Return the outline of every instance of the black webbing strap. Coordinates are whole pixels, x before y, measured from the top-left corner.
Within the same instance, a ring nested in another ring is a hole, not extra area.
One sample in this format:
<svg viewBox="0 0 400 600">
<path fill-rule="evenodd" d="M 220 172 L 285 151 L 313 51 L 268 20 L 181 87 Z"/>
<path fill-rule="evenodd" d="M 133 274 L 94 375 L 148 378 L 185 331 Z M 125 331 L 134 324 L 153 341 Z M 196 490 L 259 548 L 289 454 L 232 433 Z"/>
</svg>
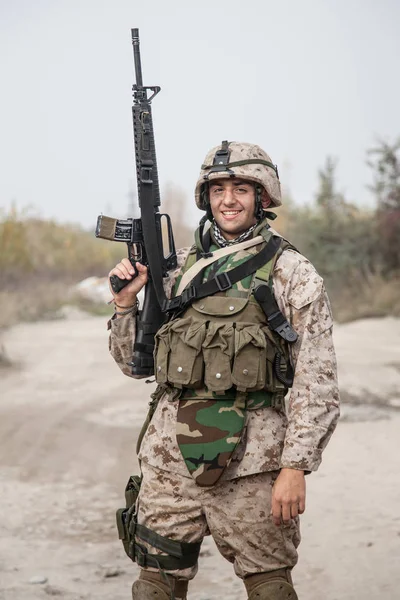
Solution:
<svg viewBox="0 0 400 600">
<path fill-rule="evenodd" d="M 179 542 L 162 536 L 143 525 L 137 524 L 135 532 L 138 537 L 152 546 L 165 553 L 177 558 L 181 558 L 186 555 L 199 554 L 201 545 L 201 543 L 193 543 Z"/>
<path fill-rule="evenodd" d="M 285 317 L 280 310 L 274 296 L 272 291 L 268 285 L 259 285 L 254 291 L 254 296 L 259 303 L 267 318 L 268 324 L 271 330 L 275 331 L 277 333 L 285 340 L 289 343 L 293 343 L 297 340 L 298 336 Z"/>
<path fill-rule="evenodd" d="M 155 554 L 149 554 L 145 547 L 135 542 L 135 561 L 139 566 L 144 568 L 149 567 L 166 570 L 175 570 L 189 568 L 196 565 L 198 559 L 198 555 L 187 555 L 181 558 L 176 558 L 171 556 Z"/>
<path fill-rule="evenodd" d="M 234 268 L 229 271 L 215 275 L 212 279 L 203 284 L 197 285 L 193 283 L 186 288 L 181 295 L 171 299 L 163 307 L 163 312 L 172 312 L 178 310 L 183 310 L 195 300 L 201 299 L 226 290 L 231 288 L 234 284 L 255 272 L 263 265 L 269 262 L 277 252 L 280 246 L 280 238 L 274 235 L 260 252 L 243 263 Z M 196 280 L 200 279 L 203 271 L 197 275 Z"/>
<path fill-rule="evenodd" d="M 141 352 L 145 354 L 152 354 L 154 350 L 154 343 L 153 345 L 141 343 L 139 342 L 135 342 L 134 347 L 134 351 L 137 352 Z"/>
<path fill-rule="evenodd" d="M 167 555 L 167 556 L 156 554 L 149 554 L 146 548 L 142 544 L 135 543 L 135 558 L 139 566 L 160 568 L 168 570 L 183 569 L 193 566 L 197 563 L 201 545 L 201 542 L 193 543 L 180 542 L 161 536 L 152 530 L 142 525 L 136 524 L 135 529 L 135 535 L 144 541 Z"/>
</svg>

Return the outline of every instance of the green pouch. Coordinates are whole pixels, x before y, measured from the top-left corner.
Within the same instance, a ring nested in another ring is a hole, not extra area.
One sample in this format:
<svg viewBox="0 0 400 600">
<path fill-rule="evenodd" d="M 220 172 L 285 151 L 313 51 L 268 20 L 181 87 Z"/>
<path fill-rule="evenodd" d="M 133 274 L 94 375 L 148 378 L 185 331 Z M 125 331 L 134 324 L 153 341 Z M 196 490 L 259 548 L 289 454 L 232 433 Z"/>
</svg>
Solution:
<svg viewBox="0 0 400 600">
<path fill-rule="evenodd" d="M 234 358 L 232 370 L 232 383 L 236 386 L 239 391 L 257 390 L 265 388 L 267 373 L 267 342 L 264 334 L 260 326 L 243 323 L 236 323 L 234 342 Z"/>
<path fill-rule="evenodd" d="M 125 551 L 131 560 L 135 562 L 135 530 L 137 522 L 136 507 L 137 498 L 140 490 L 141 480 L 141 476 L 131 476 L 128 481 L 125 491 L 126 504 L 126 508 L 118 509 L 116 513 L 116 520 L 119 538 L 122 542 Z"/>
<path fill-rule="evenodd" d="M 232 323 L 210 322 L 203 344 L 203 352 L 205 372 L 204 375 L 204 382 L 210 392 L 222 393 L 232 387 L 231 362 L 233 351 L 234 329 Z"/>
<path fill-rule="evenodd" d="M 203 358 L 201 354 L 202 344 L 206 334 L 206 323 L 203 321 L 197 321 L 190 316 L 171 322 L 169 332 L 169 339 L 168 382 L 177 387 L 188 387 L 195 388 L 202 385 L 203 373 Z"/>
</svg>

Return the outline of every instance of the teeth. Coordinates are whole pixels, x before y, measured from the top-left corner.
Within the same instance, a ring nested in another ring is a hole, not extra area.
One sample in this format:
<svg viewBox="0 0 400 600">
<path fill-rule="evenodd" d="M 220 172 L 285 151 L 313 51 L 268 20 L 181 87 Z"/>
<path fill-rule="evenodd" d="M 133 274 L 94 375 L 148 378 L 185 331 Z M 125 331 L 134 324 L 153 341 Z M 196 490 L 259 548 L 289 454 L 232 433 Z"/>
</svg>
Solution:
<svg viewBox="0 0 400 600">
<path fill-rule="evenodd" d="M 226 215 L 234 215 L 239 213 L 241 211 L 224 211 L 223 214 Z"/>
</svg>

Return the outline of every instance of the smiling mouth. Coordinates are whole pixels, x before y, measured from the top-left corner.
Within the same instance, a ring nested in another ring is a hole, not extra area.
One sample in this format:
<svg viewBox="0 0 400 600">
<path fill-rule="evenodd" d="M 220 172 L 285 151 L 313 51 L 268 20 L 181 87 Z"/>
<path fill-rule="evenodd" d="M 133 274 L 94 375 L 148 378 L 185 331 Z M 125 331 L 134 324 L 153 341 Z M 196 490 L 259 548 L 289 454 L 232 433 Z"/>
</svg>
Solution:
<svg viewBox="0 0 400 600">
<path fill-rule="evenodd" d="M 232 211 L 222 211 L 222 214 L 225 216 L 234 216 L 238 215 L 241 211 L 242 210 L 234 210 L 236 211 L 230 210 Z"/>
</svg>

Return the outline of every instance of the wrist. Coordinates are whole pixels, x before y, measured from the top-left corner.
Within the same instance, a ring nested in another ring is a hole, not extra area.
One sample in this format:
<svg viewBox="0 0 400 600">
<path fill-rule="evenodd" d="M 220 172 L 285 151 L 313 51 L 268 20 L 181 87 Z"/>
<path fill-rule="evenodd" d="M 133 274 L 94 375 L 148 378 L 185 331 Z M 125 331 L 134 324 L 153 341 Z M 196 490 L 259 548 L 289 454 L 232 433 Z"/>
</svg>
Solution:
<svg viewBox="0 0 400 600">
<path fill-rule="evenodd" d="M 130 301 L 128 304 L 127 302 L 122 304 L 118 303 L 114 300 L 114 307 L 124 310 L 130 309 L 136 306 L 137 302 L 137 299 L 133 300 L 135 301 Z"/>
<path fill-rule="evenodd" d="M 121 317 L 125 316 L 129 314 L 134 316 L 138 312 L 139 304 L 137 297 L 129 300 L 121 301 L 117 302 L 114 297 L 113 299 L 114 309 L 114 314 L 117 319 Z"/>
<path fill-rule="evenodd" d="M 132 295 L 126 295 L 125 294 L 123 298 L 118 298 L 114 295 L 109 302 L 109 304 L 113 304 L 120 309 L 126 309 L 131 308 L 131 307 L 136 305 L 138 301 L 136 293 Z"/>
<path fill-rule="evenodd" d="M 297 474 L 300 476 L 304 476 L 305 474 L 304 470 L 297 469 L 288 467 L 283 467 L 282 469 L 281 467 L 281 472 L 284 472 L 290 474 L 290 475 Z"/>
</svg>

